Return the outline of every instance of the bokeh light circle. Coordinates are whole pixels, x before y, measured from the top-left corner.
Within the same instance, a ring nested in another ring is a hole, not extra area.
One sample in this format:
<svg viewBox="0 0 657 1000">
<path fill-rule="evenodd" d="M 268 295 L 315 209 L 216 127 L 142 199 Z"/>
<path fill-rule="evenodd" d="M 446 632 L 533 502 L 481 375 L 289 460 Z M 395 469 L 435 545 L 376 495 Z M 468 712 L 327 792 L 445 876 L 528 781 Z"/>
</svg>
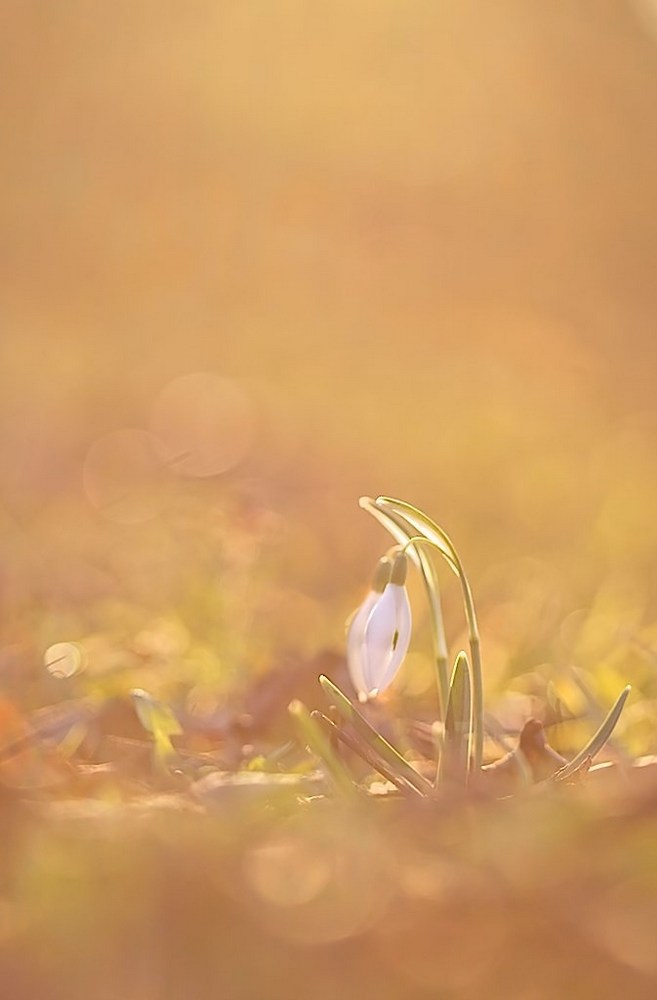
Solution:
<svg viewBox="0 0 657 1000">
<path fill-rule="evenodd" d="M 44 664 L 47 670 L 55 678 L 68 678 L 73 676 L 85 667 L 83 652 L 78 644 L 70 642 L 60 642 L 49 646 L 44 655 Z"/>
<path fill-rule="evenodd" d="M 357 826 L 343 827 L 316 816 L 299 823 L 290 823 L 273 832 L 265 841 L 245 852 L 243 859 L 244 885 L 255 915 L 274 935 L 299 945 L 327 944 L 355 937 L 374 925 L 384 914 L 396 889 L 388 875 L 391 858 L 383 842 L 369 826 L 366 840 Z"/>
<path fill-rule="evenodd" d="M 228 471 L 238 464 L 248 453 L 253 443 L 255 431 L 255 414 L 252 402 L 241 386 L 232 380 L 207 372 L 200 372 L 176 378 L 163 388 L 155 400 L 151 413 L 151 429 L 162 443 L 171 469 L 178 474 L 193 477 L 208 477 Z"/>
</svg>

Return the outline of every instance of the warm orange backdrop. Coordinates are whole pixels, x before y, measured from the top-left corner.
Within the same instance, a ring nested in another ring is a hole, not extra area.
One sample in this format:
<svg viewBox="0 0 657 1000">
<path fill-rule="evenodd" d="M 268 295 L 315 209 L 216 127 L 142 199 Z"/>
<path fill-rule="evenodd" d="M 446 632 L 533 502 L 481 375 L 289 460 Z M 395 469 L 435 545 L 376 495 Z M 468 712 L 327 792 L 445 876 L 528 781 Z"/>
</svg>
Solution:
<svg viewBox="0 0 657 1000">
<path fill-rule="evenodd" d="M 339 643 L 341 623 L 384 539 L 354 504 L 359 492 L 396 492 L 426 507 L 455 537 L 490 614 L 488 645 L 504 658 L 514 646 L 505 614 L 523 618 L 526 573 L 551 610 L 531 611 L 549 630 L 607 590 L 618 627 L 651 628 L 657 591 L 657 5 L 653 2 L 546 3 L 541 0 L 403 2 L 399 0 L 127 2 L 5 0 L 1 8 L 1 368 L 2 591 L 6 648 L 29 633 L 38 646 L 110 627 L 116 599 L 156 614 L 182 613 L 189 630 L 206 634 L 216 610 L 198 611 L 217 572 L 222 593 L 232 589 L 232 554 L 237 511 L 245 538 L 262 529 L 277 536 L 263 571 L 271 590 L 249 630 L 271 629 L 271 647 Z M 148 486 L 160 499 L 132 524 L 92 501 L 85 478 L 90 451 L 120 428 L 152 430 L 153 406 L 171 381 L 197 371 L 229 379 L 248 399 L 250 435 L 241 460 L 213 479 L 174 479 L 173 494 L 159 497 L 159 472 Z M 208 557 L 222 517 L 221 573 Z M 526 660 L 557 655 L 546 643 Z M 236 629 L 242 620 L 223 609 Z"/>
</svg>

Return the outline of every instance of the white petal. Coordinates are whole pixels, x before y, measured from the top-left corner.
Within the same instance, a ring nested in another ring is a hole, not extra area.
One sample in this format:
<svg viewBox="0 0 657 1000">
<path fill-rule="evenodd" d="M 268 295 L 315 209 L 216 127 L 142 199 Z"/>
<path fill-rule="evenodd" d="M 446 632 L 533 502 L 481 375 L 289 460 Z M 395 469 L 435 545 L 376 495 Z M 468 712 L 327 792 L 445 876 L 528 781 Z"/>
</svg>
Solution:
<svg viewBox="0 0 657 1000">
<path fill-rule="evenodd" d="M 391 683 L 399 670 L 408 650 L 411 638 L 412 624 L 412 618 L 410 604 L 405 587 L 392 584 L 388 587 L 394 593 L 395 613 L 395 627 L 396 633 L 393 637 L 391 643 L 392 651 L 385 668 L 380 677 L 377 687 L 380 692 L 386 689 Z"/>
<path fill-rule="evenodd" d="M 350 678 L 360 700 L 367 700 L 368 690 L 364 678 L 364 672 L 363 653 L 365 629 L 373 608 L 382 595 L 374 591 L 370 591 L 361 605 L 357 610 L 352 618 L 348 628 L 347 641 L 347 661 Z"/>
<path fill-rule="evenodd" d="M 388 671 L 388 665 L 394 651 L 396 624 L 396 609 L 395 590 L 400 588 L 387 585 L 379 600 L 373 608 L 366 623 L 364 636 L 363 667 L 363 679 L 367 693 L 373 695 L 381 689 L 381 684 Z"/>
</svg>

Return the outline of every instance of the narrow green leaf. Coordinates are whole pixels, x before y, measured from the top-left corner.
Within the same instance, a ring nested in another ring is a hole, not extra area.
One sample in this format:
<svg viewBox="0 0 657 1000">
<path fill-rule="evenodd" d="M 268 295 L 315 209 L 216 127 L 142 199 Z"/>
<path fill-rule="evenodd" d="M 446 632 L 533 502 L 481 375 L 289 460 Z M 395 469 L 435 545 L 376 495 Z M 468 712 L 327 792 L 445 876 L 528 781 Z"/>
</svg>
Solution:
<svg viewBox="0 0 657 1000">
<path fill-rule="evenodd" d="M 182 734 L 182 729 L 177 717 L 171 708 L 142 689 L 131 689 L 131 695 L 136 713 L 142 726 L 145 730 L 153 735 L 159 734 L 171 736 Z"/>
<path fill-rule="evenodd" d="M 325 764 L 326 768 L 337 787 L 345 794 L 352 797 L 356 794 L 356 789 L 348 772 L 338 758 L 321 728 L 302 702 L 295 699 L 288 705 L 288 710 L 296 725 L 301 739 L 318 758 Z"/>
<path fill-rule="evenodd" d="M 563 781 L 575 774 L 583 764 L 587 758 L 593 759 L 602 749 L 607 742 L 619 719 L 631 689 L 630 684 L 624 688 L 599 728 L 586 745 L 569 763 L 556 772 L 554 776 L 554 781 Z"/>
<path fill-rule="evenodd" d="M 373 516 L 392 536 L 398 544 L 404 546 L 410 538 L 416 532 L 411 528 L 409 529 L 404 520 L 400 518 L 391 512 L 384 511 L 377 507 L 375 502 L 370 496 L 363 496 L 359 498 L 359 506 Z M 410 552 L 409 554 L 417 566 L 419 566 L 419 560 L 417 552 Z"/>
<path fill-rule="evenodd" d="M 182 728 L 174 712 L 169 706 L 155 698 L 143 689 L 132 689 L 131 694 L 136 713 L 142 726 L 152 736 L 154 748 L 154 759 L 160 766 L 164 765 L 176 756 L 176 751 L 171 739 L 172 736 L 182 734 Z"/>
<path fill-rule="evenodd" d="M 470 669 L 466 653 L 461 650 L 456 659 L 451 680 L 438 778 L 439 784 L 446 780 L 465 785 L 471 764 L 471 741 L 472 691 Z"/>
<path fill-rule="evenodd" d="M 376 508 L 387 512 L 392 511 L 402 516 L 415 532 L 421 534 L 430 539 L 441 552 L 455 574 L 460 576 L 460 562 L 454 546 L 445 532 L 421 510 L 406 502 L 398 499 L 385 496 L 378 496 L 374 502 Z"/>
<path fill-rule="evenodd" d="M 416 787 L 398 774 L 353 730 L 338 726 L 330 719 L 315 710 L 310 716 L 315 720 L 332 736 L 341 742 L 373 769 L 389 781 L 402 792 L 414 796 L 423 796 Z"/>
<path fill-rule="evenodd" d="M 352 724 L 359 736 L 383 759 L 386 764 L 403 777 L 420 792 L 426 795 L 432 791 L 432 784 L 414 769 L 409 762 L 373 728 L 340 689 L 324 675 L 320 675 L 319 681 L 329 701 L 333 704 L 344 719 Z"/>
</svg>

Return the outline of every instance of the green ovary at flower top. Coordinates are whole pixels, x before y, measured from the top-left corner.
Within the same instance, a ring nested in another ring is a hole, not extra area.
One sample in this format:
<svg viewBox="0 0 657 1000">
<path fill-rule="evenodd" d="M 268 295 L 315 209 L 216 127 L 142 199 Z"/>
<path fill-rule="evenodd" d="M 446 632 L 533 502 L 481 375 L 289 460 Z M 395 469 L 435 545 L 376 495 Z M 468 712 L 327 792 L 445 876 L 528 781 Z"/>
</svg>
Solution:
<svg viewBox="0 0 657 1000">
<path fill-rule="evenodd" d="M 407 570 L 407 558 L 404 553 L 397 553 L 392 561 L 386 557 L 381 560 L 377 568 L 371 589 L 349 625 L 347 643 L 347 657 L 350 676 L 361 703 L 374 698 L 390 685 L 397 673 L 407 652 L 411 637 L 412 619 L 410 605 L 405 585 Z"/>
</svg>

